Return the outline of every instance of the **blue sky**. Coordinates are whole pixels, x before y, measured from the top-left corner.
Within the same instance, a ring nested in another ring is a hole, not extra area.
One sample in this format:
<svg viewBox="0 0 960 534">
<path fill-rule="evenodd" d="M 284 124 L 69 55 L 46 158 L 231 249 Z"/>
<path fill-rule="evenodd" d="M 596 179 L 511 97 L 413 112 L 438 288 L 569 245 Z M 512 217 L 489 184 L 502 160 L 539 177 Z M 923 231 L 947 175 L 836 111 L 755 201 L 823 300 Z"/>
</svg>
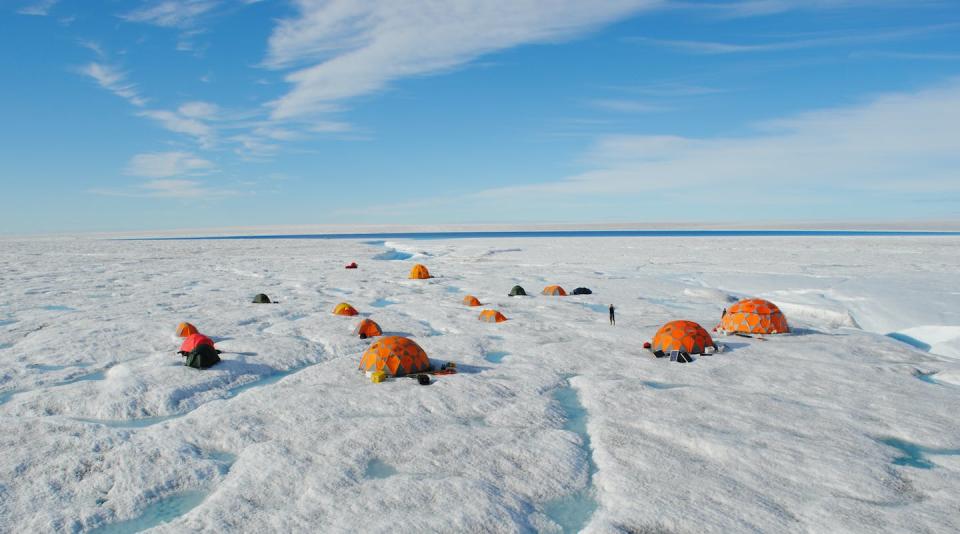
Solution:
<svg viewBox="0 0 960 534">
<path fill-rule="evenodd" d="M 733 222 L 960 219 L 960 4 L 954 1 L 762 0 L 717 1 L 621 0 L 352 1 L 330 0 L 4 0 L 0 5 L 0 110 L 0 167 L 6 208 L 0 212 L 0 233 L 114 231 L 291 224 L 429 224 L 565 222 Z"/>
</svg>

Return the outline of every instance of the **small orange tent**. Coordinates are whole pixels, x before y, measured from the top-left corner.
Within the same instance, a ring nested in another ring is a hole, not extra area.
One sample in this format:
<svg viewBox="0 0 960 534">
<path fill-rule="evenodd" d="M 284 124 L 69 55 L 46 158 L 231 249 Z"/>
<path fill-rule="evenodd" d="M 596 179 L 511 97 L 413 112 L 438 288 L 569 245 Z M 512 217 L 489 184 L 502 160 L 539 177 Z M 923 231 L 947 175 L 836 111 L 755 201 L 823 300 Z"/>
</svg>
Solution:
<svg viewBox="0 0 960 534">
<path fill-rule="evenodd" d="M 479 321 L 489 322 L 493 322 L 497 323 L 507 321 L 507 318 L 498 311 L 494 310 L 487 309 L 482 311 L 479 316 Z"/>
<path fill-rule="evenodd" d="M 370 319 L 363 319 L 357 326 L 354 332 L 355 335 L 358 335 L 362 338 L 376 337 L 382 335 L 382 330 L 377 323 Z"/>
<path fill-rule="evenodd" d="M 652 341 L 651 350 L 659 356 L 676 350 L 690 354 L 703 354 L 708 346 L 716 347 L 708 332 L 695 322 L 682 320 L 667 323 L 657 331 Z"/>
<path fill-rule="evenodd" d="M 359 368 L 365 371 L 382 371 L 393 376 L 401 376 L 430 370 L 430 361 L 423 349 L 416 343 L 408 338 L 397 336 L 388 336 L 380 339 L 373 343 L 362 356 Z"/>
<path fill-rule="evenodd" d="M 199 333 L 196 327 L 190 323 L 186 322 L 180 322 L 176 329 L 176 336 L 183 338 L 185 338 L 193 334 Z"/>
<path fill-rule="evenodd" d="M 342 302 L 337 304 L 333 311 L 333 314 L 345 316 L 356 316 L 358 313 L 356 309 L 347 303 Z"/>
<path fill-rule="evenodd" d="M 471 295 L 467 295 L 463 300 L 463 304 L 469 306 L 480 306 L 481 304 L 480 302 L 475 296 Z"/>
<path fill-rule="evenodd" d="M 555 285 L 549 285 L 543 289 L 542 293 L 543 295 L 558 296 L 566 296 L 567 294 L 565 290 L 561 286 Z"/>
<path fill-rule="evenodd" d="M 432 278 L 428 270 L 425 265 L 419 264 L 415 264 L 411 270 L 409 276 L 410 279 L 427 279 Z"/>
<path fill-rule="evenodd" d="M 718 329 L 728 333 L 768 334 L 783 333 L 788 333 L 790 330 L 784 315 L 778 307 L 771 302 L 761 299 L 745 299 L 736 303 L 727 310 L 725 315 L 721 319 Z"/>
</svg>

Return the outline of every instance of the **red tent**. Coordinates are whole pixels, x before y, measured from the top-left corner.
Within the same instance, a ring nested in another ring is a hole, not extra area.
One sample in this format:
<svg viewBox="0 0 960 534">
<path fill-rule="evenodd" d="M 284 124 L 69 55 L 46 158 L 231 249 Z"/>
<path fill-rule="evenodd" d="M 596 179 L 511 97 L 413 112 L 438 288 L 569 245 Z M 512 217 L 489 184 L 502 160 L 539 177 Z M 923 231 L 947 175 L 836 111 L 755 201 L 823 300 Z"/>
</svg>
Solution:
<svg viewBox="0 0 960 534">
<path fill-rule="evenodd" d="M 358 266 L 356 262 L 351 262 L 351 263 L 346 265 L 345 268 L 348 269 L 354 269 L 358 268 Z"/>
<path fill-rule="evenodd" d="M 214 349 L 215 347 L 214 341 L 210 338 L 202 334 L 197 333 L 189 336 L 184 340 L 180 348 L 180 351 L 189 353 L 195 349 L 198 345 L 207 345 Z"/>
</svg>

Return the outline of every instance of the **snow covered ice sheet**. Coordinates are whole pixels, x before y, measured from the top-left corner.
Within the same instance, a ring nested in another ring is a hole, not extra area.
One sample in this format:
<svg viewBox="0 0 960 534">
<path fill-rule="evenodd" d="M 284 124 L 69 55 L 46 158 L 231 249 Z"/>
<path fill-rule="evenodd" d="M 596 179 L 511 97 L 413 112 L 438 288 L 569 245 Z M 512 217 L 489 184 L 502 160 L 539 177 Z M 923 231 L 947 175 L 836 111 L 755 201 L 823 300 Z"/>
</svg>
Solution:
<svg viewBox="0 0 960 534">
<path fill-rule="evenodd" d="M 679 238 L 671 237 L 397 241 L 329 240 L 115 241 L 83 238 L 3 240 L 0 256 L 0 530 L 15 532 L 233 531 L 370 532 L 624 532 L 960 532 L 960 352 L 960 237 Z M 768 298 L 782 307 L 796 332 L 768 339 L 720 338 L 729 350 L 683 365 L 655 359 L 640 347 L 666 321 L 689 318 L 711 330 L 725 307 L 742 295 Z M 413 337 L 435 361 L 456 360 L 461 371 L 423 386 L 404 378 L 373 385 L 356 367 L 368 342 L 351 334 L 363 316 L 375 318 L 386 333 Z M 225 361 L 203 372 L 183 367 L 173 328 L 186 319 L 216 340 Z M 591 288 L 593 295 L 548 297 L 538 293 L 547 284 Z M 480 309 L 500 309 L 510 320 L 494 325 L 476 320 Z M 356 306 L 362 317 L 335 317 L 330 311 L 342 300 Z M 407 280 L 413 262 L 426 263 L 435 279 Z M 617 305 L 617 327 L 607 325 L 606 305 Z M 483 308 L 461 305 L 467 292 L 480 298 Z M 251 304 L 261 291 L 279 304 Z M 505 296 L 518 283 L 530 297 Z M 355 259 L 360 269 L 342 269 Z"/>
</svg>

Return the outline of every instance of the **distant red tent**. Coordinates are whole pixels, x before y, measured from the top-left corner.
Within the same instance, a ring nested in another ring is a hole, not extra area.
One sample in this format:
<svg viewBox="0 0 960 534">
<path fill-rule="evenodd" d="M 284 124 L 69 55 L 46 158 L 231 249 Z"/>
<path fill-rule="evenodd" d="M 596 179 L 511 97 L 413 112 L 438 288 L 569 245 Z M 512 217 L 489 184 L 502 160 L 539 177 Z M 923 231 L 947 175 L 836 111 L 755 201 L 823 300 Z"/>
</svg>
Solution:
<svg viewBox="0 0 960 534">
<path fill-rule="evenodd" d="M 207 345 L 215 349 L 214 341 L 210 338 L 202 334 L 197 333 L 189 336 L 184 340 L 180 348 L 180 351 L 189 353 L 195 349 L 198 345 Z"/>
<path fill-rule="evenodd" d="M 345 268 L 348 269 L 354 269 L 358 268 L 358 266 L 356 262 L 351 262 L 351 263 L 346 265 Z"/>
</svg>

